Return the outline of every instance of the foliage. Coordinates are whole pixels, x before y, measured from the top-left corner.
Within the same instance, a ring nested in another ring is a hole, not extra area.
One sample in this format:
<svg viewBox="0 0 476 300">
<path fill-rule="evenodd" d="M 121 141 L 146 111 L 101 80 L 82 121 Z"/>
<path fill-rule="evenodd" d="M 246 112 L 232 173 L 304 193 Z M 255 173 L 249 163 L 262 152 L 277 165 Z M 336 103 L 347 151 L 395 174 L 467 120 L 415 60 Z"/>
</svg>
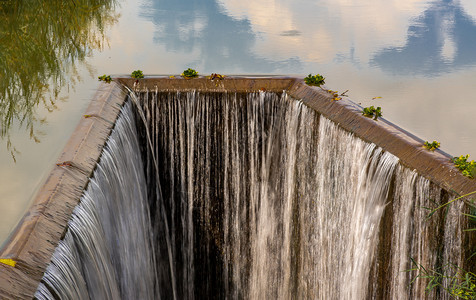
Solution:
<svg viewBox="0 0 476 300">
<path fill-rule="evenodd" d="M 417 276 L 413 279 L 412 283 L 419 278 L 429 280 L 425 290 L 428 292 L 436 288 L 441 288 L 454 297 L 458 299 L 476 299 L 476 276 L 474 273 L 465 271 L 453 264 L 448 264 L 435 270 L 427 269 L 420 264 L 416 263 L 412 258 L 411 260 L 415 267 L 408 271 L 418 271 Z"/>
<path fill-rule="evenodd" d="M 305 83 L 308 85 L 312 86 L 316 86 L 320 87 L 321 85 L 325 84 L 325 78 L 321 75 L 319 74 L 315 75 L 309 74 L 308 76 L 304 78 Z"/>
<path fill-rule="evenodd" d="M 98 77 L 98 80 L 101 81 L 105 81 L 106 83 L 110 83 L 112 80 L 111 76 L 109 75 L 106 76 L 105 74 L 103 75 Z"/>
<path fill-rule="evenodd" d="M 181 75 L 183 77 L 187 79 L 198 77 L 199 74 L 198 73 L 196 70 L 189 68 L 186 71 L 185 69 Z"/>
<path fill-rule="evenodd" d="M 374 108 L 376 107 L 372 106 L 369 106 L 371 107 L 365 107 L 362 112 L 363 115 L 367 117 L 372 118 L 372 116 L 374 120 L 377 120 L 377 118 L 382 116 L 381 107 Z"/>
<path fill-rule="evenodd" d="M 465 155 L 465 156 L 461 155 L 460 157 L 455 157 L 451 160 L 459 170 L 461 170 L 463 175 L 470 178 L 474 178 L 476 174 L 476 163 L 474 160 L 470 161 L 468 161 L 469 157 L 469 155 Z"/>
<path fill-rule="evenodd" d="M 144 78 L 143 72 L 140 70 L 136 70 L 132 72 L 131 75 L 132 78 L 139 79 Z"/>
<path fill-rule="evenodd" d="M 107 42 L 104 35 L 105 28 L 114 23 L 118 17 L 113 12 L 116 0 L 86 0 L 64 1 L 54 0 L 50 1 L 38 0 L 2 0 L 0 6 L 0 140 L 6 140 L 7 148 L 14 158 L 17 151 L 10 140 L 10 128 L 15 124 L 29 132 L 30 138 L 36 142 L 40 141 L 39 137 L 41 133 L 34 125 L 45 123 L 47 119 L 39 119 L 37 113 L 39 104 L 49 111 L 55 111 L 57 101 L 61 100 L 60 93 L 64 87 L 73 88 L 76 82 L 81 80 L 77 72 L 78 63 L 84 63 L 85 59 L 93 49 L 102 49 Z"/>
<path fill-rule="evenodd" d="M 431 143 L 430 143 L 427 141 L 425 141 L 424 146 L 424 148 L 429 149 L 427 150 L 433 151 L 439 148 L 440 147 L 440 143 L 438 141 L 434 141 Z"/>
<path fill-rule="evenodd" d="M 429 269 L 426 268 L 416 262 L 411 258 L 413 266 L 415 267 L 407 271 L 418 271 L 416 277 L 412 280 L 412 284 L 418 279 L 424 279 L 428 281 L 425 291 L 429 292 L 435 288 L 441 288 L 452 296 L 458 299 L 476 299 L 476 276 L 474 273 L 466 271 L 454 264 L 447 264 L 435 270 Z M 427 218 L 430 218 L 434 213 L 458 200 L 463 199 L 476 193 L 476 190 L 467 194 L 458 197 L 450 201 L 445 203 L 430 211 Z M 471 214 L 463 214 L 471 219 L 469 220 L 474 222 L 475 216 Z M 464 230 L 474 232 L 476 228 L 471 228 Z M 474 207 L 474 202 L 472 203 L 467 202 L 472 207 Z M 474 252 L 470 257 L 470 258 L 476 255 Z"/>
</svg>

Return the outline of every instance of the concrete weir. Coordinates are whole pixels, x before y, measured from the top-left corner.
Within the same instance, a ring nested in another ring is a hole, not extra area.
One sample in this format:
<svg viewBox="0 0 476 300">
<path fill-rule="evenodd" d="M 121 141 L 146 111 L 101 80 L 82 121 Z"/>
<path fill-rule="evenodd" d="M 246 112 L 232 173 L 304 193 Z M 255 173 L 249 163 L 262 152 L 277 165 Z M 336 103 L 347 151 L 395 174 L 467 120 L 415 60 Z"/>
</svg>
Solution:
<svg viewBox="0 0 476 300">
<path fill-rule="evenodd" d="M 338 101 L 332 101 L 332 95 L 320 88 L 307 86 L 301 78 L 277 77 L 247 77 L 233 76 L 212 80 L 203 77 L 194 79 L 170 78 L 166 76 L 146 78 L 138 80 L 119 76 L 110 84 L 102 83 L 91 103 L 46 181 L 37 194 L 33 203 L 13 233 L 0 250 L 0 288 L 0 298 L 23 299 L 33 298 L 39 283 L 56 247 L 66 232 L 68 222 L 74 208 L 78 203 L 101 156 L 102 150 L 109 136 L 127 96 L 125 86 L 137 91 L 185 91 L 196 90 L 202 92 L 250 92 L 267 91 L 280 93 L 284 91 L 294 99 L 301 100 L 304 104 L 366 142 L 373 143 L 397 157 L 402 165 L 416 172 L 444 190 L 453 197 L 476 191 L 476 181 L 463 176 L 450 162 L 451 156 L 439 150 L 429 151 L 421 147 L 424 141 L 382 118 L 377 121 L 362 116 L 362 108 L 345 97 Z M 474 246 L 474 240 L 467 239 L 464 244 Z"/>
</svg>

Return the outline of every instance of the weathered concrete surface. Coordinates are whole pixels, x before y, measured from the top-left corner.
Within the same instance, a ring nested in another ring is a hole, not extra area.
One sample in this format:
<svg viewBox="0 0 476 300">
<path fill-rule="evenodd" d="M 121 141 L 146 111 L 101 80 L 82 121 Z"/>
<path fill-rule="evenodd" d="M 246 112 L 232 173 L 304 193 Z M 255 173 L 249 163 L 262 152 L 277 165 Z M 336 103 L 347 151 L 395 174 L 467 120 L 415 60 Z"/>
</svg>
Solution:
<svg viewBox="0 0 476 300">
<path fill-rule="evenodd" d="M 189 79 L 183 79 L 180 77 L 175 78 L 159 77 L 136 80 L 131 78 L 118 78 L 117 80 L 121 83 L 133 89 L 154 91 L 157 89 L 164 91 L 172 91 L 179 90 L 186 91 L 190 90 L 209 91 L 247 92 L 263 90 L 264 91 L 281 92 L 290 88 L 295 82 L 297 78 L 283 77 L 226 77 L 220 81 L 219 79 L 211 80 L 204 77 Z"/>
<path fill-rule="evenodd" d="M 400 158 L 401 163 L 407 167 L 413 169 L 436 184 L 448 191 L 462 195 L 476 190 L 476 181 L 464 177 L 450 162 L 450 156 L 439 150 L 431 152 L 422 147 L 423 141 L 384 119 L 374 120 L 364 117 L 361 112 L 362 108 L 344 97 L 339 101 L 332 101 L 331 95 L 320 88 L 306 86 L 300 78 L 276 77 L 241 77 L 235 76 L 213 81 L 206 78 L 189 79 L 158 77 L 137 80 L 129 78 L 116 78 L 116 83 L 102 84 L 86 113 L 92 117 L 82 119 L 58 161 L 59 164 L 67 162 L 63 165 L 54 167 L 44 185 L 38 193 L 32 205 L 15 231 L 0 252 L 0 258 L 10 258 L 18 263 L 14 268 L 0 263 L 0 299 L 31 299 L 34 294 L 53 252 L 64 233 L 72 211 L 78 202 L 100 157 L 102 149 L 108 137 L 126 96 L 121 83 L 135 90 L 184 90 L 198 90 L 204 92 L 255 92 L 260 90 L 278 92 L 286 90 L 288 94 L 341 126 L 366 141 L 374 143 Z"/>
<path fill-rule="evenodd" d="M 65 164 L 53 168 L 46 181 L 37 194 L 32 205 L 0 252 L 0 258 L 10 258 L 17 262 L 15 267 L 0 264 L 0 299 L 32 299 L 34 294 L 55 249 L 66 229 L 67 223 L 85 188 L 100 156 L 103 148 L 125 99 L 125 94 L 118 83 L 101 85 L 86 112 L 91 117 L 83 117 L 58 160 L 58 164 Z"/>
</svg>

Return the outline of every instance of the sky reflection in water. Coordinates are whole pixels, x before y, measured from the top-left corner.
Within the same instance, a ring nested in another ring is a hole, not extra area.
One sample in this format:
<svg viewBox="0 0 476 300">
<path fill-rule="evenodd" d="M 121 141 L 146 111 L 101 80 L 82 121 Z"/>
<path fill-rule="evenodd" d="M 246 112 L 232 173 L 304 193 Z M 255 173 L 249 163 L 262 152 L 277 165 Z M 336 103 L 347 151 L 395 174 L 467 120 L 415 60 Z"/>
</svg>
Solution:
<svg viewBox="0 0 476 300">
<path fill-rule="evenodd" d="M 259 34 L 253 32 L 249 19 L 237 19 L 227 15 L 216 1 L 210 0 L 196 1 L 184 1 L 164 0 L 162 1 L 153 1 L 148 5 L 141 6 L 141 17 L 152 22 L 155 26 L 153 42 L 165 46 L 166 51 L 180 53 L 185 55 L 198 53 L 198 57 L 188 63 L 192 65 L 199 65 L 201 70 L 220 70 L 220 73 L 224 69 L 236 72 L 249 73 L 273 73 L 277 68 L 285 69 L 292 73 L 299 72 L 301 65 L 300 61 L 295 57 L 286 58 L 277 61 L 267 58 L 265 53 L 260 55 L 252 51 Z"/>
<path fill-rule="evenodd" d="M 251 2 L 236 0 L 175 1 L 171 0 L 122 0 L 117 10 L 104 14 L 104 18 L 121 15 L 104 31 L 109 47 L 103 48 L 90 46 L 88 54 L 81 56 L 81 64 L 74 66 L 71 59 L 63 59 L 60 66 L 51 68 L 46 61 L 42 67 L 48 83 L 54 82 L 59 71 L 61 76 L 60 87 L 53 101 L 64 96 L 65 102 L 56 101 L 51 113 L 39 100 L 33 100 L 30 106 L 18 106 L 20 112 L 11 119 L 5 118 L 5 111 L 1 111 L 2 121 L 2 142 L 0 154 L 0 191 L 2 195 L 0 217 L 0 240 L 4 239 L 14 224 L 19 220 L 36 189 L 53 166 L 61 150 L 74 129 L 97 86 L 97 76 L 104 74 L 129 74 L 132 70 L 141 69 L 146 74 L 179 74 L 190 66 L 203 75 L 215 72 L 223 74 L 285 74 L 302 76 L 318 73 L 325 75 L 328 88 L 341 91 L 349 90 L 348 94 L 352 100 L 366 106 L 373 105 L 382 107 L 384 117 L 424 139 L 441 141 L 442 149 L 453 155 L 469 154 L 476 160 L 475 122 L 476 66 L 476 3 L 472 0 L 449 1 L 405 0 L 374 0 L 370 1 L 344 0 L 296 1 L 266 0 Z M 30 139 L 27 122 L 44 119 L 47 124 L 40 124 L 40 130 L 45 133 L 37 144 Z M 3 67 L 2 76 L 21 76 L 27 62 L 13 67 Z M 19 152 L 15 164 L 6 145 L 8 137 Z M 5 103 L 21 104 L 11 97 Z M 33 83 L 26 88 L 35 89 Z M 377 100 L 370 100 L 377 96 L 383 97 Z"/>
<path fill-rule="evenodd" d="M 401 75 L 412 74 L 426 76 L 443 76 L 454 71 L 471 68 L 476 64 L 476 23 L 473 17 L 467 14 L 459 2 L 449 1 L 433 2 L 430 7 L 425 10 L 423 14 L 413 21 L 408 31 L 406 44 L 402 47 L 389 47 L 378 52 L 371 60 L 371 65 L 377 66 L 388 73 Z"/>
</svg>

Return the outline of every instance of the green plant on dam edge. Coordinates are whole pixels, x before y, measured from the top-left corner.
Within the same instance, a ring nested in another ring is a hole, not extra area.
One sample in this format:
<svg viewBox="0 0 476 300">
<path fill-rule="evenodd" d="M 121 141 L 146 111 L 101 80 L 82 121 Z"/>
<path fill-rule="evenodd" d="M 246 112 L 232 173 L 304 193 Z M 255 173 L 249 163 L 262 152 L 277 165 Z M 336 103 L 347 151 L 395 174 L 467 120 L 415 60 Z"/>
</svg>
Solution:
<svg viewBox="0 0 476 300">
<path fill-rule="evenodd" d="M 423 147 L 431 151 L 433 151 L 439 148 L 440 147 L 440 143 L 438 141 L 434 141 L 430 143 L 431 142 L 425 141 Z"/>
<path fill-rule="evenodd" d="M 105 74 L 103 75 L 98 77 L 99 82 L 100 81 L 103 81 L 107 83 L 109 83 L 113 80 L 112 79 L 110 75 L 105 75 Z"/>
<path fill-rule="evenodd" d="M 187 79 L 198 77 L 199 75 L 197 71 L 193 69 L 189 68 L 186 71 L 185 69 L 181 75 L 183 77 Z"/>
<path fill-rule="evenodd" d="M 325 79 L 322 75 L 318 74 L 314 75 L 310 74 L 308 76 L 304 78 L 304 82 L 308 85 L 312 86 L 316 86 L 320 87 L 321 85 L 325 84 Z"/>
<path fill-rule="evenodd" d="M 372 118 L 376 121 L 378 117 L 382 117 L 382 114 L 381 107 L 374 108 L 376 107 L 372 106 L 369 106 L 371 107 L 365 107 L 362 112 L 363 115 L 367 117 Z"/>
<path fill-rule="evenodd" d="M 469 157 L 469 155 L 460 155 L 462 156 L 452 158 L 452 162 L 454 163 L 455 167 L 459 169 L 465 177 L 474 178 L 476 175 L 476 163 L 474 160 L 470 161 L 468 161 Z"/>
<path fill-rule="evenodd" d="M 139 79 L 144 78 L 143 72 L 140 70 L 136 70 L 132 72 L 131 75 L 132 78 Z"/>
</svg>

